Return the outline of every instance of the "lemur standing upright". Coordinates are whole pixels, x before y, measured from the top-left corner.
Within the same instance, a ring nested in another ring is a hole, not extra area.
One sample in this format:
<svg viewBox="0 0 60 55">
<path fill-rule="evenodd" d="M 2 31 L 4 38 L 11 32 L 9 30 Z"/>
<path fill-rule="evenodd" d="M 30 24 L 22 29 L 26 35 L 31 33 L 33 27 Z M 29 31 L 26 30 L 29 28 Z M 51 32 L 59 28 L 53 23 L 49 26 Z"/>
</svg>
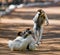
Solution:
<svg viewBox="0 0 60 55">
<path fill-rule="evenodd" d="M 40 42 L 42 37 L 43 29 L 43 27 L 46 20 L 46 24 L 48 25 L 49 24 L 47 15 L 46 14 L 42 9 L 39 9 L 37 12 L 37 13 L 33 19 L 34 23 L 33 29 L 36 41 L 36 45 L 37 43 L 38 45 L 42 42 Z"/>
</svg>

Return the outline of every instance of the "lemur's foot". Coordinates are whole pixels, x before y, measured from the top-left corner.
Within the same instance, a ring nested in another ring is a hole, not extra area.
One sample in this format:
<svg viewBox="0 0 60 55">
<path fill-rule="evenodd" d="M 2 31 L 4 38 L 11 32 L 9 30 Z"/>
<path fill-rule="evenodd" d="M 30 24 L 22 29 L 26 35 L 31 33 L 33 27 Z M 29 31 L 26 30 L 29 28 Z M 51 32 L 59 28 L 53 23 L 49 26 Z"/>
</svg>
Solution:
<svg viewBox="0 0 60 55">
<path fill-rule="evenodd" d="M 39 46 L 41 43 L 42 42 L 39 42 L 35 43 Z"/>
</svg>

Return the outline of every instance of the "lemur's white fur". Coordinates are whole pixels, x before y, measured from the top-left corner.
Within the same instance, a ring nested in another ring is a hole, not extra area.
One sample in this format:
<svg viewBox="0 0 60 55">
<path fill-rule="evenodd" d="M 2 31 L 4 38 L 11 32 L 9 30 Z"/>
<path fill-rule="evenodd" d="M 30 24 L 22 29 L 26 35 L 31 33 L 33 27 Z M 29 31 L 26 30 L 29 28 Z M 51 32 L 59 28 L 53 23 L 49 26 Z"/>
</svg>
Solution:
<svg viewBox="0 0 60 55">
<path fill-rule="evenodd" d="M 43 28 L 44 25 L 41 25 L 39 29 L 37 26 L 37 23 L 36 22 L 38 18 L 39 14 L 40 14 L 42 13 L 38 12 L 37 13 L 33 19 L 34 23 L 33 29 L 36 41 L 37 44 L 40 44 L 41 38 L 42 38 Z M 48 18 L 45 12 L 44 13 L 47 26 L 48 24 Z M 38 28 L 38 30 L 35 29 Z"/>
<path fill-rule="evenodd" d="M 38 16 L 39 13 L 40 15 L 40 12 L 36 12 L 38 13 L 34 16 L 33 20 L 35 24 L 36 23 Z"/>
<path fill-rule="evenodd" d="M 28 37 L 24 39 L 23 37 L 18 37 L 12 41 L 13 40 L 9 40 L 8 44 L 9 48 L 13 51 L 14 50 L 26 50 L 28 44 L 29 44 L 29 48 L 30 50 L 34 50 L 35 48 L 35 42 L 33 38 L 32 39 L 32 35 L 29 35 Z"/>
</svg>

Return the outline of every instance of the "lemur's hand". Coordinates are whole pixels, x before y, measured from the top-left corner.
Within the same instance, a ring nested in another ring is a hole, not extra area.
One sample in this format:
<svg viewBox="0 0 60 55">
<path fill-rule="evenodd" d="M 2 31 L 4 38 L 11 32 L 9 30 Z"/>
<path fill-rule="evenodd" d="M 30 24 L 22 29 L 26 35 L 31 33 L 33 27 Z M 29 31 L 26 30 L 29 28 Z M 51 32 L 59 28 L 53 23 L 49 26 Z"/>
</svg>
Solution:
<svg viewBox="0 0 60 55">
<path fill-rule="evenodd" d="M 49 24 L 49 22 L 47 22 L 47 27 Z"/>
<path fill-rule="evenodd" d="M 47 24 L 48 27 L 49 23 L 49 21 Z"/>
</svg>

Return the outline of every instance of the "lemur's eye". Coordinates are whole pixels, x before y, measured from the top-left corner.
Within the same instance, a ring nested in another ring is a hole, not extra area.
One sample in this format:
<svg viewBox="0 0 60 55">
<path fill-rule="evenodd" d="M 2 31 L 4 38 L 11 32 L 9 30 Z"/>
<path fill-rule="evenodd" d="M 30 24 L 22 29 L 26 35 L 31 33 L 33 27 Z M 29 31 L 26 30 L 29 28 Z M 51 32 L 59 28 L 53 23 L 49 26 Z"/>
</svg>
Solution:
<svg viewBox="0 0 60 55">
<path fill-rule="evenodd" d="M 40 16 L 40 13 L 39 14 Z"/>
</svg>

